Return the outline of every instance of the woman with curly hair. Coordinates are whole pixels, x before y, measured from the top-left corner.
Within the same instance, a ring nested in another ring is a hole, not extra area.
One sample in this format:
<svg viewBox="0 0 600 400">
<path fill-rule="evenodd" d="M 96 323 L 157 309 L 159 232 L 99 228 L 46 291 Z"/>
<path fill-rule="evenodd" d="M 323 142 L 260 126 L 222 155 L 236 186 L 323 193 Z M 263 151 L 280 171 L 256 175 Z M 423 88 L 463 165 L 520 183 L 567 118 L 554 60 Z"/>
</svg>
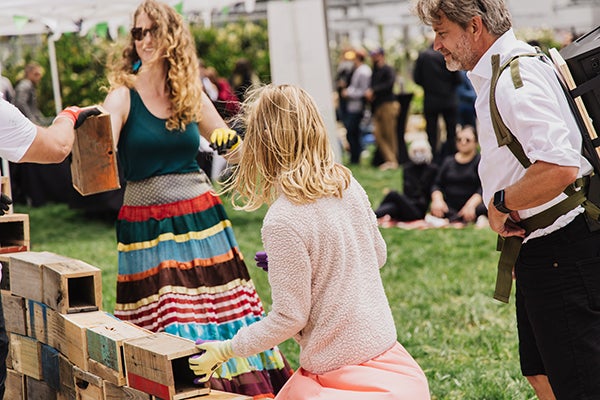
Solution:
<svg viewBox="0 0 600 400">
<path fill-rule="evenodd" d="M 242 327 L 253 324 L 264 317 L 264 311 L 248 272 L 220 198 L 214 192 L 209 179 L 195 161 L 201 136 L 229 147 L 240 142 L 228 128 L 202 89 L 193 39 L 181 16 L 171 6 L 152 0 L 146 0 L 135 10 L 130 38 L 124 50 L 109 62 L 110 89 L 103 106 L 109 112 L 120 164 L 126 179 L 124 202 L 117 221 L 117 233 L 119 260 L 115 313 L 117 317 L 153 331 L 163 331 L 194 340 L 229 340 Z M 277 347 L 273 347 L 255 356 L 235 359 L 223 366 L 211 381 L 212 388 L 266 398 L 274 396 L 290 375 L 290 369 Z"/>
</svg>

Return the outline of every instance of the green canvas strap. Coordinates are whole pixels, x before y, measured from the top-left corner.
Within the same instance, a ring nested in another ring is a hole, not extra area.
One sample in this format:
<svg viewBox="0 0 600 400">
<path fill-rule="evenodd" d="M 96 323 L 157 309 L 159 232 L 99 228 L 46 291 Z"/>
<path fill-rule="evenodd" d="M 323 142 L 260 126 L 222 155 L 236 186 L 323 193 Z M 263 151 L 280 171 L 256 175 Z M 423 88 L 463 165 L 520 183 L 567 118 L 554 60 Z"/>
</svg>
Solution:
<svg viewBox="0 0 600 400">
<path fill-rule="evenodd" d="M 519 68 L 519 58 L 523 56 L 531 57 L 535 56 L 542 57 L 543 53 L 532 53 L 514 56 L 501 65 L 498 54 L 492 55 L 492 78 L 490 86 L 490 113 L 493 127 L 497 140 L 498 146 L 506 145 L 525 169 L 532 165 L 517 139 L 503 122 L 496 104 L 495 95 L 497 83 L 501 74 L 505 69 L 510 67 L 512 81 L 516 90 L 523 86 Z M 600 216 L 600 208 L 591 202 L 587 200 L 586 196 L 589 177 L 578 178 L 572 185 L 565 188 L 564 192 L 568 197 L 540 213 L 519 222 L 519 225 L 525 229 L 527 235 L 534 231 L 551 225 L 562 215 L 582 204 L 589 216 L 597 220 Z M 494 298 L 503 302 L 508 303 L 512 286 L 512 271 L 518 257 L 523 239 L 519 237 L 511 237 L 503 238 L 498 236 L 498 248 L 501 252 L 499 260 Z"/>
<path fill-rule="evenodd" d="M 498 248 L 501 252 L 498 264 L 498 268 L 494 295 L 494 299 L 507 303 L 509 302 L 510 294 L 512 287 L 512 271 L 519 254 L 523 238 L 514 236 L 503 238 L 498 235 Z M 581 187 L 577 192 L 573 187 L 580 184 L 584 186 L 589 179 L 579 178 L 575 184 L 570 185 L 565 191 L 573 192 L 568 197 L 551 207 L 533 216 L 520 221 L 518 225 L 525 229 L 525 236 L 538 229 L 544 228 L 552 224 L 562 215 L 582 204 L 586 201 L 585 193 L 586 187 Z"/>
<path fill-rule="evenodd" d="M 494 54 L 491 59 L 492 65 L 492 77 L 490 87 L 490 99 L 489 97 L 491 119 L 497 142 L 499 147 L 506 145 L 520 162 L 524 168 L 528 168 L 531 164 L 522 147 L 522 146 L 504 123 L 499 112 L 496 101 L 496 88 L 500 75 L 506 68 L 510 67 L 513 84 L 516 89 L 522 87 L 523 83 L 520 74 L 518 58 L 522 56 L 534 57 L 542 55 L 535 53 L 530 53 L 515 56 L 500 65 L 500 58 L 499 54 Z"/>
<path fill-rule="evenodd" d="M 516 236 L 514 236 L 503 238 L 499 236 L 499 245 L 501 248 L 501 252 L 498 264 L 496 281 L 496 285 L 493 298 L 505 303 L 509 302 L 513 279 L 512 274 L 513 268 L 518 257 L 523 240 L 523 238 Z"/>
</svg>

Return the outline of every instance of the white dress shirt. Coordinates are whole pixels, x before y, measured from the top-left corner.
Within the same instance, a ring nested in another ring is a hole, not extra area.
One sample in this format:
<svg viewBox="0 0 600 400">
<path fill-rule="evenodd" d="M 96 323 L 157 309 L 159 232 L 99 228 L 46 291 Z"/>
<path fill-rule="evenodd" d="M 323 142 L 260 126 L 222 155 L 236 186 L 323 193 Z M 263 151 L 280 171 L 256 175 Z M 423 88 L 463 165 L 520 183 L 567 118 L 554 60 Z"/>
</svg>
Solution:
<svg viewBox="0 0 600 400">
<path fill-rule="evenodd" d="M 505 124 L 520 143 L 531 163 L 542 161 L 563 166 L 574 166 L 579 168 L 578 176 L 587 175 L 592 171 L 592 166 L 581 154 L 582 138 L 577 125 L 553 66 L 537 57 L 521 57 L 519 61 L 520 73 L 524 85 L 518 89 L 513 86 L 510 70 L 505 70 L 500 77 L 496 89 L 496 100 L 499 112 Z M 512 28 L 496 40 L 471 71 L 467 73 L 477 93 L 476 108 L 479 124 L 479 140 L 481 148 L 481 161 L 479 165 L 479 172 L 482 182 L 484 202 L 488 205 L 495 192 L 515 183 L 525 174 L 525 170 L 507 146 L 499 147 L 492 125 L 489 106 L 489 96 L 492 73 L 491 56 L 500 53 L 500 64 L 517 54 L 534 53 L 535 48 L 515 38 Z M 545 235 L 564 226 L 574 219 L 583 209 L 580 207 L 560 217 L 552 226 L 532 232 L 528 239 Z M 521 220 L 530 217 L 552 206 L 567 196 L 562 193 L 554 199 L 540 206 L 518 211 Z"/>
</svg>

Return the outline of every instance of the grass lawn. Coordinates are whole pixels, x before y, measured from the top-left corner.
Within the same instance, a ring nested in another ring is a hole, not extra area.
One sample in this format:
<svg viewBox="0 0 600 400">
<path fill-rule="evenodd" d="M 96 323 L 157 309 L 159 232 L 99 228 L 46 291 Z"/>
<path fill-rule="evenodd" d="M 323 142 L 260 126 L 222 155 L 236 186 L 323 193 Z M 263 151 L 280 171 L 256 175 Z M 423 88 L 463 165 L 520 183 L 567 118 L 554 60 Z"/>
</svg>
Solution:
<svg viewBox="0 0 600 400">
<path fill-rule="evenodd" d="M 535 399 L 534 393 L 521 375 L 518 362 L 517 339 L 514 312 L 514 299 L 508 306 L 492 299 L 498 253 L 494 251 L 496 237 L 491 230 L 468 227 L 464 229 L 404 230 L 395 228 L 381 229 L 388 246 L 388 261 L 381 273 L 398 331 L 398 339 L 421 365 L 427 375 L 433 399 L 504 399 L 508 400 Z M 33 251 L 49 251 L 83 260 L 103 270 L 103 309 L 113 312 L 117 264 L 116 241 L 113 223 L 91 220 L 64 205 L 52 205 L 39 208 L 30 208 L 17 205 L 16 212 L 30 213 L 31 242 Z M 261 250 L 260 229 L 265 208 L 253 213 L 233 211 L 228 202 L 224 199 L 240 248 L 247 259 L 249 269 L 266 310 L 270 307 L 270 294 L 266 273 L 254 266 L 253 257 L 255 252 Z M 401 171 L 379 171 L 365 164 L 353 169 L 355 177 L 365 188 L 374 206 L 382 199 L 384 188 L 401 188 Z M 298 366 L 298 347 L 291 339 L 280 346 L 294 368 Z"/>
</svg>

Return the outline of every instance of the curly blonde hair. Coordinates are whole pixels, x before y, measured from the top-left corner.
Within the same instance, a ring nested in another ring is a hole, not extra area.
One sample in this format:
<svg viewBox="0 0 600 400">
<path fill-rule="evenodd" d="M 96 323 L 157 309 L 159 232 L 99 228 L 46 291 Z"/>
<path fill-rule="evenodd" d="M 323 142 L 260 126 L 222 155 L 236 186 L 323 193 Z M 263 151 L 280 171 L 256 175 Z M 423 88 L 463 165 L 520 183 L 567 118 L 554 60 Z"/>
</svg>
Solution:
<svg viewBox="0 0 600 400">
<path fill-rule="evenodd" d="M 138 6 L 133 16 L 133 27 L 140 14 L 145 13 L 157 28 L 154 36 L 157 47 L 156 58 L 162 59 L 165 64 L 167 72 L 167 87 L 171 104 L 171 115 L 167 120 L 166 127 L 170 130 L 180 129 L 184 130 L 187 124 L 199 121 L 201 116 L 201 104 L 202 86 L 194 41 L 187 25 L 175 9 L 168 5 L 154 0 L 145 0 Z M 108 78 L 111 91 L 123 85 L 131 89 L 134 85 L 136 76 L 131 65 L 140 59 L 135 48 L 134 39 L 130 36 L 127 43 L 121 52 L 116 51 L 111 54 L 108 65 L 109 71 Z"/>
<path fill-rule="evenodd" d="M 334 155 L 323 120 L 313 99 L 305 90 L 293 85 L 271 85 L 252 89 L 249 93 L 249 97 L 243 106 L 243 119 L 246 126 L 246 131 L 239 165 L 226 190 L 233 192 L 232 203 L 236 209 L 251 211 L 265 204 L 270 204 L 282 193 L 292 202 L 301 205 L 329 196 L 342 197 L 343 190 L 350 184 L 351 174 L 347 168 L 335 162 Z"/>
</svg>

